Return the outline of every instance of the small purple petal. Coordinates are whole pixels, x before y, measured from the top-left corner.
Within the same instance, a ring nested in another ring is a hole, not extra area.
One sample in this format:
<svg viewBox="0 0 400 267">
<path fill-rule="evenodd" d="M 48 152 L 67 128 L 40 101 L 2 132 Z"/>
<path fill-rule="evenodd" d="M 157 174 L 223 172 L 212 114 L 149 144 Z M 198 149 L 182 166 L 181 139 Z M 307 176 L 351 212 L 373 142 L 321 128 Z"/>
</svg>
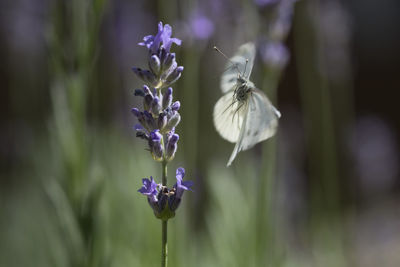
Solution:
<svg viewBox="0 0 400 267">
<path fill-rule="evenodd" d="M 144 130 L 143 126 L 140 124 L 135 124 L 134 127 L 135 130 L 138 131 Z"/>
<path fill-rule="evenodd" d="M 193 186 L 193 183 L 190 181 L 181 182 L 185 174 L 185 170 L 182 168 L 178 168 L 176 172 L 176 177 L 177 181 L 174 187 L 176 190 L 176 198 L 180 199 L 182 196 L 185 190 L 192 190 L 189 188 Z"/>
<path fill-rule="evenodd" d="M 185 174 L 185 169 L 181 167 L 177 169 L 176 172 L 176 178 L 178 182 L 181 182 Z"/>
<path fill-rule="evenodd" d="M 180 102 L 178 101 L 176 101 L 171 105 L 171 109 L 174 111 L 178 111 L 180 108 Z"/>
<path fill-rule="evenodd" d="M 194 183 L 191 181 L 183 181 L 181 185 L 182 189 L 187 190 L 194 191 L 190 188 L 192 187 Z"/>
<path fill-rule="evenodd" d="M 156 195 L 158 193 L 157 190 L 157 185 L 154 181 L 153 177 L 151 175 L 151 180 L 147 179 L 148 178 L 143 178 L 142 181 L 142 187 L 137 191 L 143 194 L 148 196 L 152 195 Z"/>
<path fill-rule="evenodd" d="M 158 129 L 154 130 L 150 132 L 150 137 L 153 142 L 160 142 L 162 138 L 162 135 L 160 134 Z"/>
<path fill-rule="evenodd" d="M 141 113 L 137 108 L 132 108 L 131 111 L 136 117 L 139 117 Z"/>
</svg>

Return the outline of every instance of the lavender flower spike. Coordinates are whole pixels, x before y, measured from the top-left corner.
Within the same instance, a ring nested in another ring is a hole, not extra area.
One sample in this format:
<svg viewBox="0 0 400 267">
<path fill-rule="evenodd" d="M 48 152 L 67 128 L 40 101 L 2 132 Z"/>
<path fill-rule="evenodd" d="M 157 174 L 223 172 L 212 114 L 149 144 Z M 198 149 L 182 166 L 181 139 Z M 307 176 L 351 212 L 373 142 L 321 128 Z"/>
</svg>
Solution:
<svg viewBox="0 0 400 267">
<path fill-rule="evenodd" d="M 136 108 L 131 109 L 132 114 L 138 119 L 139 123 L 134 126 L 136 132 L 136 136 L 147 141 L 148 146 L 147 150 L 150 151 L 152 158 L 156 161 L 163 163 L 163 184 L 156 184 L 153 179 L 144 178 L 142 181 L 143 185 L 138 191 L 147 197 L 149 203 L 156 217 L 163 221 L 163 225 L 169 219 L 175 216 L 175 212 L 181 201 L 184 191 L 191 190 L 193 183 L 190 181 L 182 181 L 186 171 L 182 168 L 177 168 L 176 175 L 177 182 L 172 188 L 168 188 L 166 176 L 167 170 L 167 163 L 173 159 L 177 150 L 178 145 L 179 135 L 175 133 L 175 129 L 178 125 L 181 119 L 179 111 L 181 105 L 179 101 L 173 101 L 173 89 L 168 86 L 180 78 L 184 68 L 176 63 L 175 53 L 169 52 L 173 43 L 180 45 L 181 41 L 176 38 L 172 38 L 172 28 L 167 23 L 164 27 L 161 21 L 158 25 L 158 31 L 155 36 L 151 35 L 146 36 L 139 45 L 144 46 L 148 49 L 148 70 L 134 67 L 132 69 L 137 76 L 145 82 L 143 89 L 135 89 L 134 95 L 142 98 L 143 104 L 143 111 Z M 163 232 L 167 228 L 163 228 Z"/>
</svg>

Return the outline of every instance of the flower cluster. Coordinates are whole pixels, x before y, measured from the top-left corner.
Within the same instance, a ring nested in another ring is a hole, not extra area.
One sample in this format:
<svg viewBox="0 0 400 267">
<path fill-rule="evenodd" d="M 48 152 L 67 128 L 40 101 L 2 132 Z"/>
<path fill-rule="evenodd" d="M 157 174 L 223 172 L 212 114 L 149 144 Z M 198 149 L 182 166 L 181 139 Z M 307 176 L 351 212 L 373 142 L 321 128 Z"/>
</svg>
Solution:
<svg viewBox="0 0 400 267">
<path fill-rule="evenodd" d="M 145 84 L 142 89 L 136 89 L 134 95 L 143 98 L 143 109 L 142 111 L 137 108 L 132 108 L 133 115 L 138 119 L 139 123 L 134 126 L 136 132 L 136 136 L 147 141 L 149 150 L 154 160 L 161 162 L 165 165 L 174 158 L 177 148 L 177 143 L 179 139 L 179 135 L 175 133 L 175 127 L 179 124 L 181 117 L 179 113 L 180 105 L 179 101 L 173 101 L 173 89 L 169 86 L 180 78 L 183 68 L 177 64 L 175 57 L 175 53 L 171 53 L 170 50 L 173 43 L 180 45 L 182 41 L 176 38 L 171 38 L 172 32 L 172 28 L 167 23 L 164 27 L 161 21 L 158 25 L 158 32 L 155 36 L 151 35 L 146 36 L 139 45 L 147 47 L 148 51 L 148 63 L 149 69 L 132 68 L 135 74 L 145 82 Z M 189 190 L 192 185 L 191 181 L 181 182 L 185 172 L 183 168 L 178 168 L 176 177 L 177 182 L 173 188 L 169 189 L 164 185 L 156 184 L 153 179 L 143 179 L 143 187 L 138 191 L 148 196 L 148 200 L 157 218 L 165 220 L 174 216 L 175 211 L 179 204 L 184 190 Z"/>
<path fill-rule="evenodd" d="M 189 190 L 191 191 L 191 188 L 193 184 L 191 181 L 182 181 L 186 171 L 182 168 L 178 168 L 176 171 L 176 184 L 170 189 L 160 184 L 156 184 L 152 177 L 149 179 L 145 178 L 142 180 L 143 184 L 142 187 L 137 191 L 145 195 L 146 195 L 149 203 L 153 210 L 156 217 L 163 220 L 166 220 L 175 216 L 175 211 L 178 207 L 181 201 L 184 191 Z"/>
<path fill-rule="evenodd" d="M 147 85 L 143 85 L 143 89 L 137 89 L 134 95 L 143 97 L 143 102 L 144 110 L 142 111 L 136 108 L 132 108 L 132 112 L 139 121 L 134 127 L 136 131 L 136 136 L 148 141 L 149 149 L 154 160 L 159 161 L 169 161 L 173 159 L 177 148 L 177 143 L 179 139 L 179 135 L 175 133 L 175 127 L 179 124 L 181 117 L 178 112 L 180 107 L 180 102 L 176 101 L 172 103 L 172 88 L 170 87 L 162 94 L 161 90 L 153 89 L 153 93 Z"/>
<path fill-rule="evenodd" d="M 170 53 L 170 48 L 173 43 L 180 45 L 182 41 L 176 38 L 171 38 L 172 32 L 171 26 L 167 24 L 164 27 L 161 21 L 158 25 L 158 33 L 154 36 L 152 35 L 144 36 L 143 41 L 138 44 L 147 47 L 149 51 L 148 70 L 144 70 L 140 68 L 133 67 L 132 69 L 135 74 L 147 84 L 151 87 L 156 88 L 165 88 L 179 79 L 183 70 L 183 66 L 178 66 L 178 65 L 175 59 L 175 53 Z"/>
</svg>

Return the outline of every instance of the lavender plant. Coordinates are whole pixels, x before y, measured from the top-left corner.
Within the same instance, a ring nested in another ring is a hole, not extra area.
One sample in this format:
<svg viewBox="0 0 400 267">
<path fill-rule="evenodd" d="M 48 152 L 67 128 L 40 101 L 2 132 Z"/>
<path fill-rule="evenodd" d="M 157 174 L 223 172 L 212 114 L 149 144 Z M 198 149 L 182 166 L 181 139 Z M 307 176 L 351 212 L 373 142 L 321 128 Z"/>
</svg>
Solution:
<svg viewBox="0 0 400 267">
<path fill-rule="evenodd" d="M 143 98 L 143 112 L 136 108 L 131 109 L 134 116 L 138 119 L 139 123 L 134 126 L 136 132 L 136 136 L 147 141 L 149 150 L 154 160 L 162 163 L 162 184 L 157 184 L 152 177 L 142 179 L 143 186 L 137 191 L 148 197 L 147 198 L 148 202 L 154 213 L 157 218 L 162 220 L 162 259 L 161 266 L 167 266 L 167 220 L 175 216 L 175 212 L 181 201 L 184 191 L 191 190 L 193 183 L 190 181 L 183 181 L 185 174 L 185 169 L 180 167 L 176 171 L 176 184 L 171 188 L 167 188 L 167 165 L 174 157 L 177 150 L 177 143 L 180 136 L 174 131 L 181 119 L 179 112 L 180 106 L 180 101 L 173 102 L 173 89 L 169 86 L 179 79 L 183 70 L 183 66 L 178 66 L 175 57 L 175 53 L 170 52 L 172 44 L 180 45 L 182 41 L 176 38 L 171 38 L 172 33 L 172 29 L 170 25 L 159 22 L 158 27 L 158 32 L 155 36 L 151 35 L 145 36 L 139 46 L 145 46 L 148 50 L 148 65 L 149 69 L 132 68 L 133 71 L 145 84 L 142 89 L 136 89 L 134 95 Z"/>
</svg>

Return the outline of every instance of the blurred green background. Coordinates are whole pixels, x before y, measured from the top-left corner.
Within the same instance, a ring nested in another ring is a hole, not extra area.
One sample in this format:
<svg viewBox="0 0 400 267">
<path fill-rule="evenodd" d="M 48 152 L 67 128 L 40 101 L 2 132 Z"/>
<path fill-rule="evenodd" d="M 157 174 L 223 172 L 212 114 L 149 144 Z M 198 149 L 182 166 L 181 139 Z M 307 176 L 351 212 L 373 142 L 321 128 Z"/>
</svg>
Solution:
<svg viewBox="0 0 400 267">
<path fill-rule="evenodd" d="M 183 40 L 182 47 L 173 47 L 179 64 L 185 67 L 182 78 L 174 85 L 174 97 L 182 103 L 182 121 L 177 130 L 181 137 L 176 158 L 169 165 L 169 184 L 173 184 L 174 169 L 185 166 L 187 179 L 195 181 L 194 192 L 187 192 L 176 216 L 169 224 L 169 266 L 400 266 L 400 206 L 399 145 L 400 123 L 396 92 L 399 88 L 400 4 L 397 0 L 301 0 L 295 3 L 290 0 L 216 1 L 44 0 L 1 0 L 0 5 L 0 96 L 0 266 L 159 266 L 161 247 L 161 223 L 154 217 L 145 197 L 138 193 L 142 178 L 152 175 L 160 183 L 161 165 L 153 162 L 144 142 L 136 138 L 132 127 L 136 122 L 129 109 L 141 104 L 132 92 L 143 84 L 131 71 L 132 66 L 146 67 L 146 50 L 136 45 L 146 35 L 156 33 L 158 20 L 173 26 L 173 36 Z M 285 43 L 289 52 L 287 66 L 276 69 L 259 53 L 251 79 L 267 94 L 282 113 L 278 135 L 248 151 L 241 152 L 230 168 L 224 167 L 234 146 L 218 136 L 212 122 L 212 108 L 220 96 L 219 79 L 227 62 L 211 48 L 215 45 L 231 56 L 239 45 L 248 41 L 267 44 L 271 39 Z M 270 37 L 270 26 L 277 18 L 277 7 L 284 2 L 290 4 L 282 10 L 285 24 L 284 34 Z"/>
</svg>

